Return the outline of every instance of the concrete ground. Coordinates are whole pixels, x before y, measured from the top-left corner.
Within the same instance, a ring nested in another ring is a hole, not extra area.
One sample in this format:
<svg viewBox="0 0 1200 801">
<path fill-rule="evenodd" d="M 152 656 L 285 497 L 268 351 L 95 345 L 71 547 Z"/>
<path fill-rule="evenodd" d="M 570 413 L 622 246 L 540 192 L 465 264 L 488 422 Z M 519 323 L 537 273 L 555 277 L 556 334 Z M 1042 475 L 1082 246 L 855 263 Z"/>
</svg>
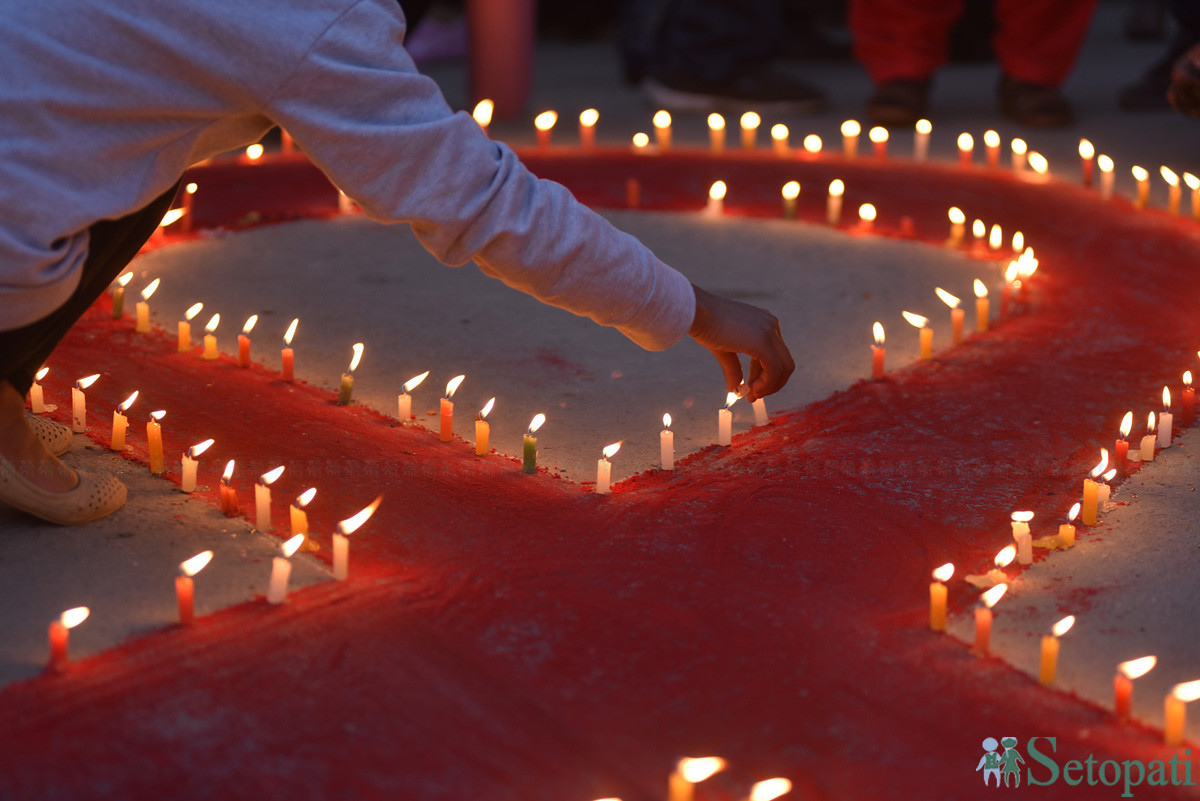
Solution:
<svg viewBox="0 0 1200 801">
<path fill-rule="evenodd" d="M 310 221 L 202 239 L 143 256 L 132 267 L 142 278 L 164 278 L 153 305 L 157 322 L 168 327 L 195 300 L 222 314 L 227 343 L 248 314 L 262 314 L 254 339 L 256 357 L 271 365 L 288 320 L 302 318 L 296 342 L 299 378 L 334 386 L 357 340 L 368 346 L 355 386 L 357 400 L 392 415 L 398 384 L 427 369 L 432 373 L 413 403 L 419 417 L 434 406 L 447 378 L 463 372 L 457 433 L 470 439 L 469 414 L 494 395 L 493 446 L 512 454 L 533 412 L 547 413 L 542 458 L 572 480 L 590 481 L 602 446 L 624 441 L 614 465 L 615 479 L 655 465 L 662 412 L 675 416 L 679 456 L 712 442 L 724 387 L 714 361 L 696 345 L 686 342 L 662 354 L 644 354 L 618 334 L 548 308 L 482 278 L 472 266 L 452 271 L 433 262 L 405 229 L 375 226 L 358 217 Z M 103 610 L 71 637 L 74 655 L 92 653 L 173 621 L 172 570 L 180 560 L 207 547 L 218 551 L 198 604 L 200 614 L 262 594 L 275 541 L 75 437 L 72 459 L 89 464 L 105 459 L 130 485 L 131 504 L 107 520 L 74 529 L 52 529 L 9 510 L 0 510 L 8 545 L 0 556 L 0 682 L 30 677 L 45 663 L 45 624 L 65 608 L 82 603 Z M 870 322 L 889 319 L 889 362 L 901 365 L 913 357 L 916 342 L 896 315 L 904 307 L 936 317 L 942 310 L 931 291 L 938 284 L 965 296 L 978 265 L 936 248 L 900 242 L 848 240 L 822 228 L 771 221 L 703 220 L 697 215 L 613 213 L 609 217 L 703 285 L 772 309 L 781 319 L 800 366 L 788 389 L 767 401 L 771 409 L 796 409 L 848 385 L 866 373 Z M 1188 434 L 1157 463 L 1118 489 L 1101 536 L 1028 572 L 997 614 L 996 647 L 1022 669 L 1036 670 L 1036 637 L 1061 614 L 1079 613 L 1078 629 L 1064 638 L 1060 686 L 1107 704 L 1111 664 L 1148 653 L 1160 655 L 1160 668 L 1139 682 L 1134 710 L 1148 722 L 1161 723 L 1161 697 L 1171 682 L 1200 677 L 1192 621 L 1199 605 L 1188 568 L 1195 558 L 1194 434 Z M 1078 111 L 1078 124 L 1064 131 L 1025 131 L 997 116 L 994 65 L 950 65 L 939 75 L 933 100 L 933 158 L 953 158 L 956 134 L 996 129 L 1005 139 L 1023 135 L 1065 180 L 1076 180 L 1078 138 L 1086 137 L 1118 163 L 1118 191 L 1132 194 L 1131 164 L 1200 172 L 1195 143 L 1200 124 L 1169 113 L 1127 114 L 1116 108 L 1116 90 L 1156 58 L 1160 44 L 1130 44 L 1119 32 L 1125 3 L 1102 2 L 1077 69 L 1065 88 Z M 540 44 L 529 119 L 494 123 L 492 135 L 519 145 L 533 141 L 532 115 L 546 107 L 558 110 L 568 135 L 575 112 L 590 106 L 601 110 L 599 141 L 616 145 L 649 126 L 652 112 L 636 90 L 622 85 L 612 43 Z M 852 63 L 808 65 L 801 71 L 831 94 L 832 110 L 813 118 L 783 118 L 796 141 L 810 131 L 835 144 L 842 119 L 859 118 L 870 87 L 863 71 Z M 430 68 L 454 107 L 468 107 L 464 67 L 452 64 Z M 678 117 L 676 140 L 700 144 L 707 137 L 702 117 Z M 293 581 L 301 584 L 325 578 L 323 563 L 300 557 Z M 911 148 L 911 136 L 898 132 L 891 146 L 897 155 Z M 1164 203 L 1166 189 L 1156 180 L 1152 202 Z M 745 404 L 735 428 L 751 424 Z M 953 631 L 969 635 L 960 620 Z"/>
</svg>

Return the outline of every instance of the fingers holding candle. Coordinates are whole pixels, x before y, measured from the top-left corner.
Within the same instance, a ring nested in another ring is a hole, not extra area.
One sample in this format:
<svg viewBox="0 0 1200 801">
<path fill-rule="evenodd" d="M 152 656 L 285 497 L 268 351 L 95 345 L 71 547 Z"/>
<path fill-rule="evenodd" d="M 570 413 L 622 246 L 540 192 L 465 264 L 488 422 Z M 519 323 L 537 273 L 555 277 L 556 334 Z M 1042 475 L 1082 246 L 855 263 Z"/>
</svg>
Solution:
<svg viewBox="0 0 1200 801">
<path fill-rule="evenodd" d="M 782 336 L 778 320 L 766 310 L 713 294 L 693 285 L 696 301 L 696 313 L 688 334 L 712 353 L 722 367 L 728 391 L 736 391 L 742 382 L 743 374 L 739 354 L 745 354 L 751 358 L 751 376 L 747 398 L 752 401 L 775 392 L 784 386 L 795 368 L 794 360 Z"/>
</svg>

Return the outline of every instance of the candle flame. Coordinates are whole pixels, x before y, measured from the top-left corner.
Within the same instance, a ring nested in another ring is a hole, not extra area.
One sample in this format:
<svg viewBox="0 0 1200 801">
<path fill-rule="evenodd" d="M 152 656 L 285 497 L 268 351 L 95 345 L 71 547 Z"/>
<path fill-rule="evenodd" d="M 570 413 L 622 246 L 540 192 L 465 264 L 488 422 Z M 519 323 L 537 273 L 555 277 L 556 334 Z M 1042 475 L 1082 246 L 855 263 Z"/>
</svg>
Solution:
<svg viewBox="0 0 1200 801">
<path fill-rule="evenodd" d="M 847 120 L 841 124 L 840 130 L 841 134 L 846 137 L 857 137 L 861 132 L 861 126 L 859 122 L 855 120 Z"/>
<path fill-rule="evenodd" d="M 982 593 L 981 598 L 986 607 L 990 609 L 997 603 L 1007 590 L 1008 585 L 1003 583 L 997 585 Z"/>
<path fill-rule="evenodd" d="M 285 466 L 280 466 L 261 475 L 259 479 L 259 483 L 268 486 L 275 482 L 283 473 L 285 470 Z"/>
<path fill-rule="evenodd" d="M 954 567 L 953 563 L 948 562 L 935 569 L 932 573 L 934 579 L 940 582 L 946 582 L 951 578 L 954 572 Z"/>
<path fill-rule="evenodd" d="M 160 285 L 161 280 L 160 278 L 156 278 L 140 292 L 143 299 L 148 301 Z"/>
<path fill-rule="evenodd" d="M 672 121 L 670 113 L 665 110 L 659 110 L 653 115 L 652 122 L 655 128 L 661 129 L 670 127 Z"/>
<path fill-rule="evenodd" d="M 1132 411 L 1127 411 L 1123 417 L 1119 429 L 1122 439 L 1127 439 L 1132 429 Z"/>
<path fill-rule="evenodd" d="M 1001 226 L 998 224 L 993 224 L 990 230 L 989 237 L 989 247 L 994 250 L 1000 248 L 1003 242 L 1003 235 Z"/>
<path fill-rule="evenodd" d="M 1047 159 L 1041 154 L 1037 152 L 1030 152 L 1028 155 L 1028 162 L 1030 167 L 1038 174 L 1046 174 L 1049 168 Z"/>
<path fill-rule="evenodd" d="M 82 391 L 87 389 L 99 379 L 100 374 L 93 374 L 93 375 L 77 380 L 75 384 L 76 388 Z"/>
<path fill-rule="evenodd" d="M 164 215 L 159 224 L 159 227 L 166 227 L 177 221 L 184 216 L 185 212 L 184 208 L 176 208 L 172 209 L 169 209 Z"/>
<path fill-rule="evenodd" d="M 1102 480 L 1106 482 L 1110 482 L 1115 476 L 1117 472 L 1117 468 L 1111 468 L 1101 476 Z"/>
<path fill-rule="evenodd" d="M 917 314 L 906 311 L 902 311 L 901 313 L 905 320 L 915 327 L 922 328 L 926 326 L 928 322 L 928 318 Z"/>
<path fill-rule="evenodd" d="M 1069 511 L 1067 519 L 1069 523 L 1074 521 L 1078 516 L 1081 510 L 1081 504 L 1078 502 L 1076 502 Z"/>
<path fill-rule="evenodd" d="M 190 458 L 196 459 L 195 458 L 201 455 L 213 445 L 215 440 L 211 438 L 190 447 L 188 453 Z"/>
<path fill-rule="evenodd" d="M 1052 626 L 1052 635 L 1057 638 L 1062 636 L 1072 628 L 1076 620 L 1075 615 L 1067 615 Z"/>
<path fill-rule="evenodd" d="M 771 801 L 789 792 L 793 785 L 787 778 L 774 778 L 754 783 L 749 797 L 751 801 Z"/>
<path fill-rule="evenodd" d="M 117 280 L 118 286 L 124 287 L 128 285 L 131 281 L 134 276 L 132 270 L 121 275 Z"/>
<path fill-rule="evenodd" d="M 1005 282 L 1011 285 L 1017 280 L 1020 270 L 1020 263 L 1015 259 L 1011 261 L 1006 269 L 1004 278 Z"/>
<path fill-rule="evenodd" d="M 694 784 L 704 781 L 725 768 L 726 761 L 718 757 L 704 757 L 702 758 L 681 758 L 677 764 L 677 771 L 688 782 Z"/>
<path fill-rule="evenodd" d="M 877 214 L 875 206 L 869 203 L 865 203 L 859 206 L 859 215 L 860 219 L 866 222 L 873 222 L 876 218 Z"/>
<path fill-rule="evenodd" d="M 789 137 L 789 130 L 785 124 L 776 124 L 772 126 L 770 133 L 773 140 L 779 142 L 786 142 Z"/>
<path fill-rule="evenodd" d="M 1143 182 L 1148 180 L 1149 175 L 1148 171 L 1140 166 L 1132 166 L 1131 172 L 1136 181 Z"/>
<path fill-rule="evenodd" d="M 1147 429 L 1147 434 L 1154 433 L 1156 425 L 1156 419 L 1155 412 L 1151 411 L 1148 416 Z"/>
<path fill-rule="evenodd" d="M 1172 170 L 1164 166 L 1160 166 L 1160 174 L 1165 181 L 1172 187 L 1178 186 L 1179 182 L 1178 175 Z"/>
<path fill-rule="evenodd" d="M 1092 469 L 1091 476 L 1095 478 L 1102 474 L 1107 468 L 1109 457 L 1107 449 L 1101 448 L 1101 457 L 1096 467 Z"/>
<path fill-rule="evenodd" d="M 487 415 L 491 412 L 494 407 L 495 401 L 495 396 L 487 402 L 481 410 L 479 414 L 480 419 L 486 418 Z"/>
<path fill-rule="evenodd" d="M 603 455 L 605 459 L 610 459 L 618 452 L 621 446 L 621 441 L 607 446 L 603 449 Z"/>
<path fill-rule="evenodd" d="M 1016 546 L 1010 544 L 999 551 L 995 556 L 993 561 L 996 567 L 1001 568 L 1008 566 L 1015 558 L 1016 554 Z"/>
<path fill-rule="evenodd" d="M 728 409 L 738 400 L 740 396 L 735 392 L 727 392 L 727 396 L 726 401 L 724 408 Z"/>
<path fill-rule="evenodd" d="M 303 509 L 308 506 L 315 497 L 317 493 L 317 489 L 313 487 L 306 490 L 299 495 L 294 502 L 295 507 Z"/>
<path fill-rule="evenodd" d="M 405 393 L 410 392 L 422 383 L 429 375 L 429 370 L 408 380 L 404 385 Z"/>
<path fill-rule="evenodd" d="M 193 577 L 206 567 L 210 563 L 215 553 L 211 550 L 205 550 L 180 563 L 179 568 L 180 573 L 188 577 Z"/>
<path fill-rule="evenodd" d="M 235 460 L 231 459 L 226 464 L 222 477 L 225 482 L 229 482 L 231 480 L 235 467 Z"/>
<path fill-rule="evenodd" d="M 985 223 L 980 219 L 975 219 L 972 224 L 972 234 L 975 239 L 981 239 L 985 234 L 987 229 Z"/>
<path fill-rule="evenodd" d="M 446 386 L 444 397 L 448 399 L 453 397 L 455 392 L 465 379 L 465 375 L 460 375 L 450 379 Z"/>
<path fill-rule="evenodd" d="M 197 302 L 187 309 L 184 316 L 186 321 L 190 321 L 203 309 L 203 302 Z"/>
<path fill-rule="evenodd" d="M 258 320 L 258 315 L 255 314 L 248 318 L 242 329 L 243 334 L 249 335 L 256 324 Z"/>
<path fill-rule="evenodd" d="M 935 294 L 948 306 L 952 309 L 957 308 L 961 302 L 959 298 L 951 294 L 945 290 L 939 287 L 935 287 Z"/>
<path fill-rule="evenodd" d="M 1011 518 L 1014 522 L 1027 523 L 1031 521 L 1035 515 L 1033 511 L 1015 511 L 1011 513 Z"/>
<path fill-rule="evenodd" d="M 671 414 L 667 413 L 664 413 L 663 418 L 663 423 L 664 427 L 669 429 L 672 422 Z"/>
<path fill-rule="evenodd" d="M 284 336 L 284 340 L 285 346 L 290 346 L 297 329 L 299 320 L 296 317 L 290 324 Z"/>
<path fill-rule="evenodd" d="M 264 152 L 264 148 L 262 144 L 257 143 L 251 145 L 246 148 L 245 153 L 250 160 L 255 161 L 261 158 Z"/>
<path fill-rule="evenodd" d="M 1118 664 L 1117 668 L 1127 679 L 1134 680 L 1143 676 L 1155 667 L 1157 660 L 1156 656 L 1152 655 L 1126 661 Z"/>
<path fill-rule="evenodd" d="M 136 400 L 139 394 L 139 391 L 134 391 L 131 395 L 126 398 L 123 402 L 118 405 L 118 410 L 122 415 L 129 409 Z"/>
<path fill-rule="evenodd" d="M 49 372 L 50 368 L 44 366 L 37 372 L 35 376 L 35 380 L 40 382 L 44 379 Z M 1190 372 L 1184 375 L 1190 376 Z"/>
<path fill-rule="evenodd" d="M 1192 374 L 1190 370 L 1183 372 L 1182 380 L 1186 388 L 1187 387 L 1191 387 L 1192 383 Z M 39 380 L 41 375 L 39 372 Z"/>
<path fill-rule="evenodd" d="M 532 419 L 527 431 L 527 433 L 531 435 L 537 432 L 546 420 L 546 415 L 542 413 L 537 413 Z"/>
<path fill-rule="evenodd" d="M 869 130 L 868 135 L 871 142 L 878 144 L 887 142 L 890 137 L 886 128 L 879 126 L 874 126 Z"/>
<path fill-rule="evenodd" d="M 557 112 L 550 110 L 541 113 L 536 116 L 534 123 L 538 131 L 548 131 L 554 126 L 557 121 Z"/>
<path fill-rule="evenodd" d="M 1090 141 L 1086 139 L 1081 139 L 1079 143 L 1078 150 L 1079 155 L 1084 159 L 1089 159 L 1093 158 L 1095 151 L 1094 147 Z"/>
<path fill-rule="evenodd" d="M 984 143 L 989 148 L 995 148 L 999 146 L 1000 142 L 1000 135 L 994 130 L 986 130 L 983 136 Z"/>
<path fill-rule="evenodd" d="M 1200 178 L 1189 172 L 1185 172 L 1183 175 L 1183 180 L 1189 189 L 1196 190 L 1200 190 Z"/>
<path fill-rule="evenodd" d="M 1102 172 L 1111 173 L 1114 168 L 1114 163 L 1110 156 L 1102 154 L 1097 157 L 1097 165 Z"/>
<path fill-rule="evenodd" d="M 1022 252 L 1024 249 L 1024 235 L 1020 230 L 1014 233 L 1012 240 L 1012 248 L 1014 252 Z"/>
<path fill-rule="evenodd" d="M 722 200 L 725 198 L 727 191 L 727 187 L 725 182 L 721 180 L 718 180 L 711 185 L 708 195 L 710 199 L 717 201 Z"/>
<path fill-rule="evenodd" d="M 472 114 L 473 119 L 482 127 L 486 127 L 491 123 L 494 111 L 494 102 L 490 99 L 485 98 L 479 101 L 474 108 Z"/>
<path fill-rule="evenodd" d="M 650 140 L 648 135 L 643 132 L 637 132 L 632 138 L 632 145 L 636 148 L 640 149 L 648 147 Z"/>
<path fill-rule="evenodd" d="M 977 298 L 986 298 L 988 295 L 988 291 L 986 286 L 979 278 L 974 279 L 973 290 Z"/>
<path fill-rule="evenodd" d="M 753 130 L 758 128 L 761 123 L 761 119 L 760 115 L 753 111 L 748 111 L 740 116 L 740 127 L 744 130 Z"/>
<path fill-rule="evenodd" d="M 1171 394 L 1168 386 L 1164 386 L 1162 394 L 1163 409 L 1165 412 L 1169 412 L 1171 407 Z"/>
<path fill-rule="evenodd" d="M 60 616 L 60 622 L 65 628 L 70 629 L 76 627 L 87 619 L 90 614 L 90 608 L 81 606 L 66 610 Z"/>
<path fill-rule="evenodd" d="M 828 192 L 830 196 L 839 197 L 843 195 L 845 187 L 844 182 L 840 179 L 834 179 L 829 185 Z"/>
<path fill-rule="evenodd" d="M 353 373 L 359 365 L 362 357 L 364 347 L 364 343 L 355 343 L 352 347 L 353 354 L 348 369 L 348 373 Z"/>
<path fill-rule="evenodd" d="M 149 416 L 154 422 L 159 422 L 164 418 L 166 414 L 166 410 L 157 410 L 150 413 Z"/>
<path fill-rule="evenodd" d="M 885 343 L 885 334 L 883 326 L 880 322 L 875 322 L 873 325 L 873 335 L 876 345 L 882 347 Z"/>
<path fill-rule="evenodd" d="M 927 134 L 931 133 L 932 125 L 928 119 L 920 119 L 915 124 L 915 132 L 922 134 Z"/>
<path fill-rule="evenodd" d="M 220 313 L 213 315 L 205 326 L 205 330 L 209 333 L 214 333 L 220 323 Z"/>
<path fill-rule="evenodd" d="M 1019 155 L 1027 153 L 1027 144 L 1022 138 L 1014 138 L 1012 141 L 1010 146 L 1013 153 Z"/>
<path fill-rule="evenodd" d="M 958 137 L 957 142 L 958 148 L 962 151 L 969 151 L 973 149 L 974 141 L 972 135 L 966 132 L 962 132 Z"/>
<path fill-rule="evenodd" d="M 707 118 L 707 123 L 710 130 L 715 131 L 725 130 L 726 125 L 724 117 L 718 113 L 710 113 Z"/>
<path fill-rule="evenodd" d="M 965 214 L 962 210 L 957 207 L 950 207 L 948 211 L 948 218 L 952 224 L 959 225 L 964 224 L 966 219 Z"/>
<path fill-rule="evenodd" d="M 1172 695 L 1178 700 L 1185 703 L 1200 699 L 1200 679 L 1178 684 L 1172 689 Z"/>
<path fill-rule="evenodd" d="M 279 549 L 282 555 L 286 558 L 293 556 L 305 540 L 305 534 L 301 533 L 294 536 L 281 544 Z"/>
<path fill-rule="evenodd" d="M 599 116 L 598 110 L 594 108 L 589 108 L 580 113 L 579 118 L 580 125 L 591 128 L 597 124 Z"/>
<path fill-rule="evenodd" d="M 189 182 L 185 187 L 185 192 L 190 195 L 194 195 L 198 190 L 198 184 L 195 182 Z"/>
<path fill-rule="evenodd" d="M 801 191 L 801 187 L 798 181 L 791 180 L 784 184 L 781 191 L 782 197 L 786 200 L 793 200 L 797 199 Z"/>
<path fill-rule="evenodd" d="M 817 134 L 808 134 L 803 141 L 803 146 L 806 152 L 812 155 L 818 154 L 822 148 L 822 140 Z"/>
<path fill-rule="evenodd" d="M 352 534 L 360 528 L 375 512 L 381 504 L 383 496 L 379 495 L 367 506 L 351 517 L 338 523 L 339 532 L 345 536 Z"/>
</svg>

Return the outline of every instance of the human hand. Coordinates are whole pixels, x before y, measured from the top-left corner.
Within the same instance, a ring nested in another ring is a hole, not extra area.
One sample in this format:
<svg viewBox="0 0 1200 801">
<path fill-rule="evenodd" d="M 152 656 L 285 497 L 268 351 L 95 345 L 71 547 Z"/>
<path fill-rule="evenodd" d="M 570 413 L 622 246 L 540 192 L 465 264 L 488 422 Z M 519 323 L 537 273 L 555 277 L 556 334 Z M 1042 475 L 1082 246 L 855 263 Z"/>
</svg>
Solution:
<svg viewBox="0 0 1200 801">
<path fill-rule="evenodd" d="M 693 284 L 696 300 L 696 314 L 689 333 L 697 342 L 712 352 L 724 371 L 728 392 L 738 392 L 744 378 L 739 354 L 744 353 L 750 357 L 747 398 L 752 401 L 778 391 L 785 385 L 795 366 L 789 350 L 782 337 L 778 320 L 766 310 L 710 293 Z"/>
</svg>

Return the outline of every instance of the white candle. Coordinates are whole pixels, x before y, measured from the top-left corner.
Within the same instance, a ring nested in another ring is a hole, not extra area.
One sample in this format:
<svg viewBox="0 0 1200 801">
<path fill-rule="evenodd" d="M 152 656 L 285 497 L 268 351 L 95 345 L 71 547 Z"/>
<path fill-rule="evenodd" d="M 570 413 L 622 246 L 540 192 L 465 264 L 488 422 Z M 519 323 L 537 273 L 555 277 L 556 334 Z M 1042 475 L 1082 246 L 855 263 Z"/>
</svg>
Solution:
<svg viewBox="0 0 1200 801">
<path fill-rule="evenodd" d="M 670 113 L 665 110 L 659 110 L 653 116 L 652 121 L 655 131 L 656 143 L 661 151 L 667 151 L 671 146 L 671 127 L 672 119 Z"/>
<path fill-rule="evenodd" d="M 717 113 L 710 113 L 707 118 L 707 122 L 710 134 L 710 147 L 713 153 L 722 153 L 725 147 L 725 131 L 726 125 L 724 117 Z"/>
<path fill-rule="evenodd" d="M 271 531 L 271 498 L 270 485 L 280 477 L 285 469 L 283 465 L 261 475 L 255 486 L 256 514 L 256 526 L 259 531 L 266 533 Z"/>
<path fill-rule="evenodd" d="M 1012 512 L 1012 531 L 1017 550 L 1017 559 L 1020 565 L 1031 565 L 1033 560 L 1032 545 L 1029 523 L 1035 515 L 1030 511 Z"/>
<path fill-rule="evenodd" d="M 751 111 L 747 111 L 740 118 L 741 135 L 742 145 L 744 149 L 753 150 L 756 146 L 757 131 L 761 121 L 761 117 L 755 112 Z"/>
<path fill-rule="evenodd" d="M 37 373 L 30 389 L 30 401 L 31 411 L 35 414 L 44 414 L 47 410 L 44 400 L 43 388 L 39 382 L 49 373 L 49 367 L 42 367 Z"/>
<path fill-rule="evenodd" d="M 298 534 L 285 542 L 279 547 L 280 555 L 274 558 L 266 599 L 268 603 L 278 605 L 286 599 L 291 570 L 291 564 L 290 559 L 303 542 L 304 534 Z"/>
<path fill-rule="evenodd" d="M 374 513 L 382 502 L 382 495 L 376 498 L 372 503 L 348 519 L 338 522 L 338 532 L 333 535 L 333 577 L 337 580 L 345 580 L 348 576 L 348 562 L 349 536 L 359 529 Z"/>
<path fill-rule="evenodd" d="M 847 120 L 841 126 L 841 131 L 843 138 L 843 154 L 845 158 L 850 159 L 855 158 L 857 151 L 858 138 L 861 132 L 861 126 L 856 120 Z"/>
<path fill-rule="evenodd" d="M 1155 412 L 1150 412 L 1148 416 L 1147 433 L 1142 439 L 1140 445 L 1140 456 L 1142 461 L 1153 461 L 1155 454 L 1155 447 L 1157 438 L 1155 432 Z"/>
<path fill-rule="evenodd" d="M 1102 154 L 1097 157 L 1097 165 L 1100 171 L 1100 194 L 1101 198 L 1107 200 L 1112 198 L 1114 185 L 1114 163 L 1110 156 Z"/>
<path fill-rule="evenodd" d="M 832 226 L 837 226 L 840 221 L 842 206 L 842 201 L 845 187 L 844 182 L 840 179 L 834 179 L 829 185 L 827 203 L 827 223 Z"/>
<path fill-rule="evenodd" d="M 136 318 L 135 331 L 141 333 L 148 333 L 150 329 L 148 300 L 154 293 L 158 287 L 161 279 L 156 278 L 142 290 L 141 294 L 142 300 L 136 304 Z"/>
<path fill-rule="evenodd" d="M 738 398 L 737 393 L 729 392 L 727 395 L 727 401 L 725 407 L 719 410 L 719 421 L 718 440 L 717 444 L 720 446 L 727 446 L 731 445 L 731 437 L 732 415 L 730 408 Z"/>
<path fill-rule="evenodd" d="M 671 417 L 669 413 L 665 413 L 663 417 L 664 428 L 660 434 L 660 456 L 662 469 L 667 470 L 674 470 L 674 434 L 670 429 L 671 421 Z"/>
<path fill-rule="evenodd" d="M 72 390 L 72 431 L 76 433 L 82 433 L 87 430 L 86 415 L 86 397 L 84 391 L 94 383 L 100 377 L 99 373 L 78 380 Z"/>
<path fill-rule="evenodd" d="M 1100 479 L 1102 479 L 1097 488 L 1097 503 L 1098 509 L 1103 510 L 1110 499 L 1111 495 L 1111 487 L 1109 483 L 1115 476 L 1117 472 L 1117 468 L 1112 468 L 1103 474 Z"/>
<path fill-rule="evenodd" d="M 932 126 L 929 120 L 925 119 L 919 119 L 915 125 L 914 152 L 914 159 L 919 162 L 927 160 L 930 137 Z"/>
<path fill-rule="evenodd" d="M 713 216 L 719 216 L 723 214 L 724 208 L 723 202 L 727 192 L 727 187 L 724 181 L 718 180 L 711 185 L 708 195 L 708 200 L 706 208 L 706 214 Z"/>
<path fill-rule="evenodd" d="M 1025 167 L 1027 148 L 1026 142 L 1020 138 L 1014 138 L 1011 143 L 1012 161 L 1012 169 L 1017 172 L 1022 172 Z"/>
<path fill-rule="evenodd" d="M 412 417 L 410 392 L 422 383 L 429 374 L 429 370 L 408 380 L 404 385 L 404 390 L 398 397 L 398 418 L 402 425 L 408 425 Z"/>
<path fill-rule="evenodd" d="M 790 155 L 789 134 L 789 130 L 786 125 L 780 124 L 776 124 L 772 126 L 770 133 L 772 138 L 773 148 L 775 155 L 782 157 L 787 157 Z"/>
<path fill-rule="evenodd" d="M 197 480 L 198 457 L 212 445 L 214 440 L 210 438 L 189 448 L 182 458 L 182 469 L 181 490 L 186 493 L 195 491 Z"/>
<path fill-rule="evenodd" d="M 607 494 L 610 492 L 611 464 L 608 459 L 615 455 L 619 449 L 621 444 L 620 442 L 607 445 L 603 450 L 603 457 L 598 461 L 597 472 L 596 490 L 597 494 Z"/>
<path fill-rule="evenodd" d="M 761 426 L 769 424 L 769 419 L 765 404 L 765 399 L 759 398 L 752 403 L 752 407 L 755 415 L 755 426 Z"/>
<path fill-rule="evenodd" d="M 1169 387 L 1164 386 L 1162 394 L 1163 410 L 1158 418 L 1157 445 L 1158 448 L 1167 448 L 1171 445 L 1173 422 L 1173 415 L 1170 410 L 1171 408 L 1171 396 Z"/>
</svg>

